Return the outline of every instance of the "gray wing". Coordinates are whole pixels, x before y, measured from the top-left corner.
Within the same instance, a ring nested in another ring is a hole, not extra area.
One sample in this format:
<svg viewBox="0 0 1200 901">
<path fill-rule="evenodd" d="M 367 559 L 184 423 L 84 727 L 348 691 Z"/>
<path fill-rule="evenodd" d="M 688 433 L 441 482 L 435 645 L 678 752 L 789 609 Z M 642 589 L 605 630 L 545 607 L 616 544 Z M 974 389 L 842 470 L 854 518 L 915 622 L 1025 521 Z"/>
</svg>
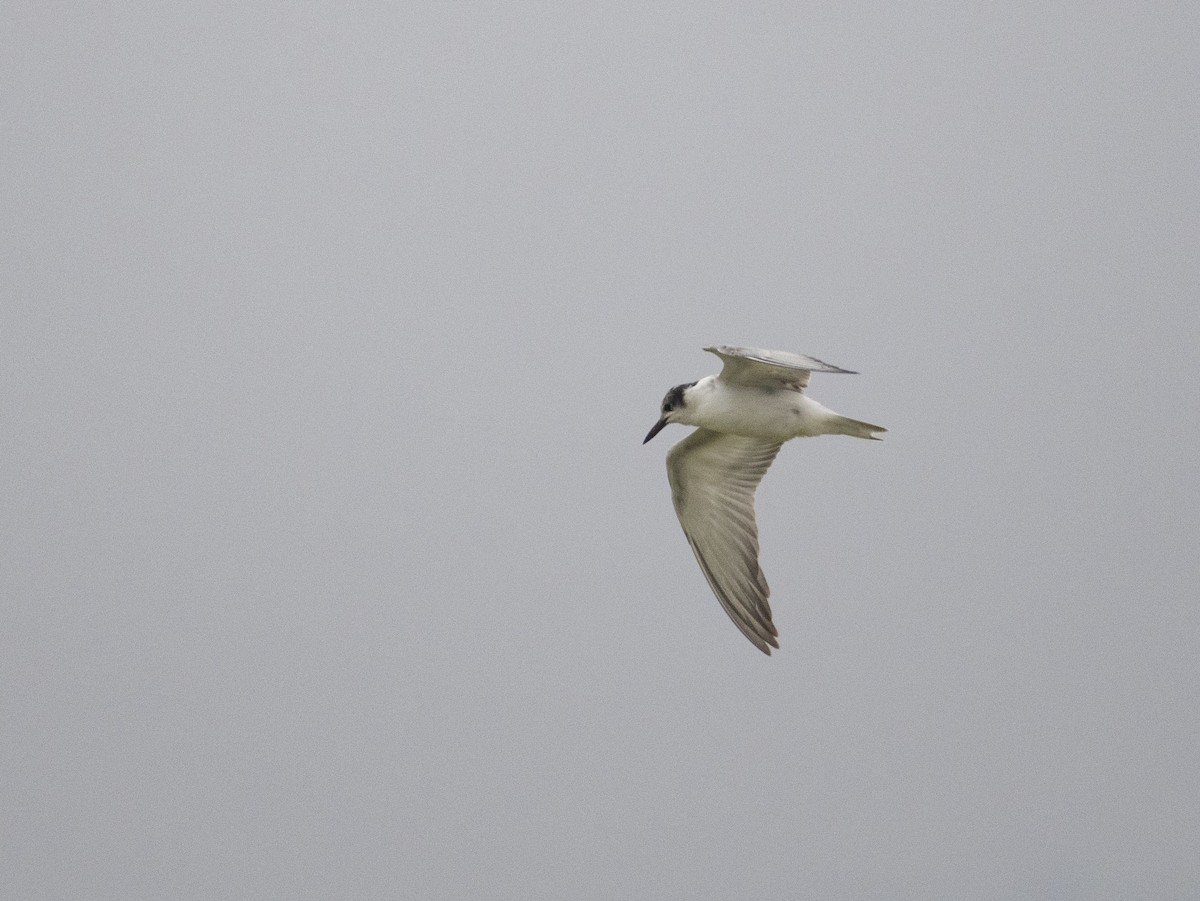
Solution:
<svg viewBox="0 0 1200 901">
<path fill-rule="evenodd" d="M 703 349 L 720 357 L 724 364 L 720 377 L 724 382 L 755 387 L 785 387 L 801 391 L 808 385 L 810 371 L 846 374 L 858 374 L 807 356 L 778 351 L 720 345 Z"/>
<path fill-rule="evenodd" d="M 782 443 L 698 429 L 671 449 L 667 456 L 668 475 L 676 513 L 701 568 L 717 598 L 735 624 L 754 645 L 769 656 L 771 647 L 779 647 L 768 601 L 769 588 L 758 562 L 759 547 L 754 509 L 754 491 L 780 449 Z"/>
</svg>

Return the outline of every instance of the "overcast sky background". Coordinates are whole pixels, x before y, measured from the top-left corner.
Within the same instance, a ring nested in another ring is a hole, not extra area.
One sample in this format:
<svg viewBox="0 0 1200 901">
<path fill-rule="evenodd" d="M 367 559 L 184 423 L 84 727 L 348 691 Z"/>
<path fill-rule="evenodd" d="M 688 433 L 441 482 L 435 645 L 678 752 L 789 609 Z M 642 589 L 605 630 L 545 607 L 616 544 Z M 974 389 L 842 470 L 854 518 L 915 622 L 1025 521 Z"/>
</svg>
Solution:
<svg viewBox="0 0 1200 901">
<path fill-rule="evenodd" d="M 1 895 L 8 898 L 829 899 L 1187 899 L 1200 892 L 1200 472 L 1200 50 L 1196 3 L 689 3 L 7 4 L 2 14 L 0 518 Z M 718 371 L 706 343 L 745 344 L 811 354 L 863 374 L 813 377 L 811 394 L 834 409 L 890 428 L 882 444 L 832 437 L 789 443 L 762 484 L 758 514 L 782 650 L 767 659 L 739 634 L 710 593 L 672 513 L 663 459 L 680 426 L 641 446 L 667 388 Z"/>
</svg>

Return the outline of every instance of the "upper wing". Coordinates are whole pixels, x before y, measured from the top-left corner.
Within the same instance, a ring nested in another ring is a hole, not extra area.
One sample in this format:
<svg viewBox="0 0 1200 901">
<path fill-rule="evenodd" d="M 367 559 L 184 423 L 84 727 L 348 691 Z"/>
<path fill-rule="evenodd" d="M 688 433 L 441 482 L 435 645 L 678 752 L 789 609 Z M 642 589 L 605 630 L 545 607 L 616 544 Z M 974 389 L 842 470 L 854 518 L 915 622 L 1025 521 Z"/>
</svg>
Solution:
<svg viewBox="0 0 1200 901">
<path fill-rule="evenodd" d="M 754 387 L 785 387 L 801 391 L 808 385 L 810 371 L 849 374 L 857 374 L 811 357 L 778 351 L 720 345 L 703 348 L 722 359 L 724 365 L 720 377 L 724 382 Z"/>
<path fill-rule="evenodd" d="M 754 509 L 754 491 L 780 449 L 782 443 L 698 429 L 671 449 L 666 459 L 675 510 L 692 549 L 714 593 L 734 623 L 756 647 L 769 655 L 771 647 L 779 647 L 768 601 L 769 587 L 757 561 L 759 548 Z"/>
</svg>

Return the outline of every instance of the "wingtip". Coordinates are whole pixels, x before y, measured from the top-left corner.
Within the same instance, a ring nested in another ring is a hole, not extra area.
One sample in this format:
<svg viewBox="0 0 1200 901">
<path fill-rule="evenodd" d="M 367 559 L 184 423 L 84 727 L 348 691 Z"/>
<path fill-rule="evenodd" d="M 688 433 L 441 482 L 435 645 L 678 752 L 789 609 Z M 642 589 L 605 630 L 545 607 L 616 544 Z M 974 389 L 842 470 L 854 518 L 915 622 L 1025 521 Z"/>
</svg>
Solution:
<svg viewBox="0 0 1200 901">
<path fill-rule="evenodd" d="M 772 656 L 772 650 L 778 650 L 780 647 L 774 624 L 768 621 L 767 626 L 770 630 L 770 634 L 765 635 L 757 634 L 752 635 L 743 628 L 743 632 L 753 645 L 765 655 Z"/>
</svg>

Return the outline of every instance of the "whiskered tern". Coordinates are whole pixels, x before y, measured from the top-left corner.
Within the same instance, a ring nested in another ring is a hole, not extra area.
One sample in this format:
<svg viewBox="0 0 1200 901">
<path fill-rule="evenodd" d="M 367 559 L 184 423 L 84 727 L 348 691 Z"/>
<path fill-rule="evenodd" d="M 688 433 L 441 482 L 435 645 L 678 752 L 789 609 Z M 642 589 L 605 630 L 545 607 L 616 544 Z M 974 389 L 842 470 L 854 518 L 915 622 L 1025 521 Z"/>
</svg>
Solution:
<svg viewBox="0 0 1200 901">
<path fill-rule="evenodd" d="M 811 372 L 856 374 L 808 356 L 768 350 L 721 345 L 703 348 L 723 360 L 722 373 L 669 389 L 661 405 L 661 417 L 644 439 L 645 444 L 670 423 L 697 426 L 696 430 L 671 448 L 666 460 L 674 507 L 685 534 L 710 587 L 734 623 L 757 648 L 769 655 L 779 644 L 768 601 L 769 588 L 758 561 L 759 546 L 754 507 L 755 490 L 784 442 L 793 438 L 835 434 L 877 440 L 885 428 L 836 414 L 805 394 Z"/>
</svg>

